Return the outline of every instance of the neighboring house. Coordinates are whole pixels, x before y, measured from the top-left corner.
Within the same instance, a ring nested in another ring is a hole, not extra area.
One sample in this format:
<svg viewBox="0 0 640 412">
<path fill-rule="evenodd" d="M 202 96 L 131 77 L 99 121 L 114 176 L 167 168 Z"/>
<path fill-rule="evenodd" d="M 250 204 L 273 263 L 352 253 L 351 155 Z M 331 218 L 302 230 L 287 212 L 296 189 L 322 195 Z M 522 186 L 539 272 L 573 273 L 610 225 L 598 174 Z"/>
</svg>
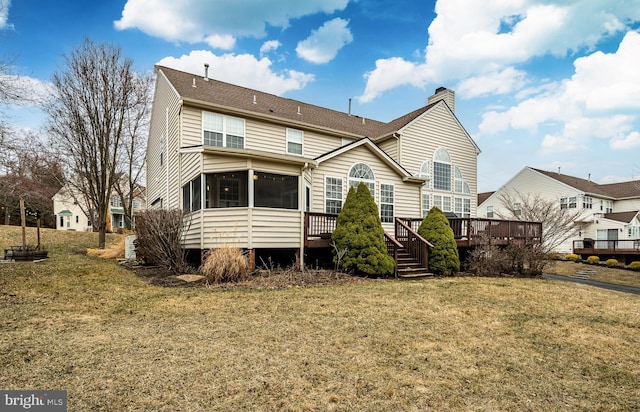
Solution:
<svg viewBox="0 0 640 412">
<path fill-rule="evenodd" d="M 190 220 L 184 241 L 185 249 L 202 251 L 230 244 L 247 250 L 254 264 L 257 254 L 277 251 L 292 253 L 303 263 L 305 247 L 308 243 L 304 220 L 313 214 L 336 214 L 340 212 L 350 186 L 363 182 L 367 184 L 378 206 L 385 231 L 393 235 L 395 217 L 421 218 L 433 205 L 462 217 L 476 217 L 477 157 L 481 151 L 454 115 L 454 92 L 440 87 L 425 106 L 388 123 L 364 118 L 214 80 L 209 78 L 158 66 L 146 161 L 147 196 L 151 208 L 181 208 L 189 213 Z"/>
<path fill-rule="evenodd" d="M 575 223 L 577 227 L 577 236 L 569 239 L 558 248 L 558 253 L 571 253 L 575 248 L 584 249 L 584 239 L 594 239 L 596 242 L 586 243 L 596 249 L 610 249 L 614 246 L 625 248 L 633 248 L 640 243 L 634 241 L 640 239 L 640 180 L 609 184 L 598 184 L 588 179 L 583 179 L 554 172 L 545 171 L 529 167 L 525 167 L 497 191 L 484 195 L 480 193 L 477 197 L 485 199 L 478 205 L 478 217 L 482 217 L 498 219 L 508 213 L 501 199 L 507 193 L 534 194 L 556 203 L 559 208 L 580 212 L 579 217 Z"/>
<path fill-rule="evenodd" d="M 93 231 L 90 207 L 80 194 L 68 185 L 64 185 L 53 197 L 54 216 L 56 223 L 56 229 L 61 230 L 86 231 Z M 107 221 L 107 231 L 111 232 L 125 227 L 125 218 L 120 195 L 119 197 L 115 191 L 110 198 L 109 211 Z M 135 215 L 139 213 L 146 208 L 144 190 L 143 186 L 136 190 L 133 201 L 134 223 L 135 228 Z"/>
</svg>

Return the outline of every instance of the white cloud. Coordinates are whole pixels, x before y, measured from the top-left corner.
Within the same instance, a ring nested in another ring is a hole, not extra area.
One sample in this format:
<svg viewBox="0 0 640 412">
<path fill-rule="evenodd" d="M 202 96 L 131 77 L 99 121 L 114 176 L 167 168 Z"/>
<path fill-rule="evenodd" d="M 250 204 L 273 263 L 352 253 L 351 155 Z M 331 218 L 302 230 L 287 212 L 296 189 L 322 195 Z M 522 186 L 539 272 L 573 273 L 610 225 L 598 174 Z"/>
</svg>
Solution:
<svg viewBox="0 0 640 412">
<path fill-rule="evenodd" d="M 479 129 L 481 134 L 493 134 L 511 129 L 524 129 L 535 132 L 540 125 L 560 124 L 561 131 L 545 135 L 541 145 L 543 152 L 571 151 L 587 147 L 591 139 L 607 139 L 612 149 L 623 149 L 637 147 L 639 139 L 637 130 L 640 89 L 640 76 L 635 68 L 640 67 L 640 33 L 628 32 L 615 53 L 596 52 L 575 60 L 575 74 L 570 78 L 555 84 L 555 88 L 547 87 L 539 89 L 539 93 L 532 91 L 527 99 L 503 112 L 491 111 L 484 113 Z"/>
<path fill-rule="evenodd" d="M 358 101 L 365 103 L 371 101 L 384 92 L 400 86 L 409 84 L 420 88 L 424 87 L 429 76 L 424 66 L 418 66 L 401 58 L 392 58 L 390 59 L 380 59 L 376 61 L 376 68 L 364 75 L 367 82 L 365 90 L 362 96 L 357 97 Z"/>
<path fill-rule="evenodd" d="M 260 49 L 260 55 L 262 56 L 278 49 L 281 45 L 281 43 L 277 40 L 272 40 L 264 42 Z"/>
<path fill-rule="evenodd" d="M 9 9 L 11 5 L 11 0 L 0 0 L 0 29 L 12 29 L 13 25 L 8 23 L 8 19 Z"/>
<path fill-rule="evenodd" d="M 610 141 L 610 147 L 615 150 L 628 150 L 633 149 L 640 146 L 640 132 L 635 131 L 630 133 L 626 136 L 619 138 L 615 138 Z"/>
<path fill-rule="evenodd" d="M 282 95 L 288 91 L 302 89 L 310 82 L 314 81 L 314 75 L 291 70 L 281 73 L 276 73 L 271 70 L 272 61 L 265 57 L 258 60 L 252 55 L 244 54 L 225 54 L 219 56 L 204 50 L 198 50 L 182 56 L 180 58 L 166 57 L 161 60 L 157 64 L 192 73 L 204 74 L 204 63 L 210 64 L 209 74 L 211 78 L 278 95 Z"/>
<path fill-rule="evenodd" d="M 279 0 L 278 4 L 257 0 L 229 0 L 209 1 L 187 0 L 128 0 L 123 9 L 121 18 L 113 23 L 118 30 L 138 29 L 149 35 L 175 42 L 198 43 L 207 43 L 212 47 L 228 50 L 232 49 L 236 37 L 254 37 L 259 38 L 265 35 L 265 25 L 286 28 L 290 20 L 317 13 L 331 13 L 345 8 L 350 0 Z"/>
<path fill-rule="evenodd" d="M 596 52 L 588 56 L 577 59 L 574 64 L 576 71 L 567 86 L 567 94 L 570 98 L 583 105 L 588 110 L 601 110 L 640 109 L 640 48 L 640 33 L 629 31 L 621 42 L 616 53 L 608 53 Z"/>
<path fill-rule="evenodd" d="M 494 72 L 483 75 L 468 78 L 459 83 L 455 89 L 457 95 L 467 99 L 488 95 L 501 94 L 506 94 L 522 88 L 525 83 L 526 73 L 512 67 L 508 67 L 499 72 Z"/>
<path fill-rule="evenodd" d="M 592 49 L 601 39 L 627 29 L 625 24 L 640 20 L 640 10 L 635 2 L 612 2 L 608 0 L 553 0 L 542 2 L 538 0 L 484 1 L 471 2 L 463 0 L 438 0 L 435 9 L 437 15 L 429 27 L 429 35 L 424 61 L 410 62 L 401 57 L 390 58 L 397 66 L 402 59 L 403 66 L 412 65 L 415 72 L 408 76 L 406 72 L 396 74 L 392 72 L 375 73 L 387 65 L 378 61 L 374 70 L 366 75 L 368 82 L 362 100 L 372 100 L 391 88 L 414 83 L 414 78 L 419 76 L 421 85 L 471 77 L 485 77 L 492 73 L 502 73 L 508 67 L 524 63 L 535 57 L 550 55 L 562 57 L 579 50 Z M 382 75 L 395 78 L 381 80 Z"/>
<path fill-rule="evenodd" d="M 297 44 L 296 51 L 299 57 L 310 62 L 320 64 L 327 63 L 334 59 L 340 49 L 353 41 L 353 37 L 348 27 L 349 21 L 341 18 L 336 18 L 326 22 L 317 30 L 313 30 L 310 36 Z"/>
</svg>

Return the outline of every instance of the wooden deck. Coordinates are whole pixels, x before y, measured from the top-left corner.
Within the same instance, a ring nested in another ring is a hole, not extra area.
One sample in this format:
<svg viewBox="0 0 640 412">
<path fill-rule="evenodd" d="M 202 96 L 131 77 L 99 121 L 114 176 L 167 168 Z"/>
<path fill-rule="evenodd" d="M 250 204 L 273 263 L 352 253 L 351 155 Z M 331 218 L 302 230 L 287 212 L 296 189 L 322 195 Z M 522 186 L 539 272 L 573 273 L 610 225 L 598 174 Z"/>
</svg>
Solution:
<svg viewBox="0 0 640 412">
<path fill-rule="evenodd" d="M 573 242 L 573 252 L 578 255 L 587 256 L 593 255 L 598 256 L 621 256 L 623 255 L 640 256 L 640 239 L 634 239 L 630 240 L 579 240 Z"/>
<path fill-rule="evenodd" d="M 495 245 L 505 246 L 513 243 L 536 244 L 541 242 L 542 230 L 542 223 L 538 222 L 514 221 L 501 220 L 477 218 L 449 218 L 449 223 L 454 233 L 454 237 L 459 248 L 467 248 L 479 245 L 488 242 Z M 415 219 L 404 219 L 416 232 L 422 220 L 423 219 Z"/>
<path fill-rule="evenodd" d="M 512 221 L 475 218 L 450 218 L 449 222 L 454 234 L 458 247 L 466 248 L 478 245 L 484 242 L 488 239 L 491 244 L 500 245 L 507 245 L 511 243 L 519 243 L 532 244 L 541 242 L 542 230 L 542 224 L 538 222 Z M 305 248 L 331 247 L 331 235 L 334 229 L 338 215 L 321 213 L 307 212 L 305 216 Z M 398 218 L 404 225 L 396 225 L 396 229 L 405 226 L 416 232 L 422 220 L 418 218 Z M 397 237 L 402 234 L 392 234 Z"/>
</svg>

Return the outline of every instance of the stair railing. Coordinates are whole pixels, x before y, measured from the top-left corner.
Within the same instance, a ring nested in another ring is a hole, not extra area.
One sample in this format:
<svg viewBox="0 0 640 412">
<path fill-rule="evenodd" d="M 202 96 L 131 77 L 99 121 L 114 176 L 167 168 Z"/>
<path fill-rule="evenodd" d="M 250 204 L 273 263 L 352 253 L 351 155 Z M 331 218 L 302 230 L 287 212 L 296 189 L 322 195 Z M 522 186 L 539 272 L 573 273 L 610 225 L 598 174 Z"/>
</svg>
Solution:
<svg viewBox="0 0 640 412">
<path fill-rule="evenodd" d="M 408 225 L 398 218 L 395 218 L 395 229 L 396 239 L 413 258 L 420 263 L 423 268 L 428 268 L 428 254 L 429 247 L 433 247 L 433 245 L 421 236 Z"/>
<path fill-rule="evenodd" d="M 385 231 L 384 236 L 386 246 L 388 254 L 393 257 L 394 261 L 394 276 L 398 278 L 398 269 L 399 251 L 405 247 L 392 236 Z"/>
</svg>

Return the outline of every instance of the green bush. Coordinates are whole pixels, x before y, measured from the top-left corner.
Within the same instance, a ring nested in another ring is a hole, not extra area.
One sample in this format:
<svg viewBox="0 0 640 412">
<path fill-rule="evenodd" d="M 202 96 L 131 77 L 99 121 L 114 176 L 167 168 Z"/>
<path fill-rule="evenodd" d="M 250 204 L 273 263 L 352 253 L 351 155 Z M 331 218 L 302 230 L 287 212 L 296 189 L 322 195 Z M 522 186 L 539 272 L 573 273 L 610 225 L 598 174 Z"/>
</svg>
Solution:
<svg viewBox="0 0 640 412">
<path fill-rule="evenodd" d="M 419 234 L 433 245 L 429 253 L 429 270 L 437 274 L 446 275 L 452 275 L 460 271 L 460 261 L 457 246 L 453 232 L 446 217 L 440 209 L 433 207 L 422 221 L 418 230 Z"/>
<path fill-rule="evenodd" d="M 210 283 L 235 282 L 244 280 L 248 277 L 249 271 L 249 263 L 247 258 L 240 248 L 225 246 L 220 248 L 211 250 L 200 270 L 202 274 Z"/>
<path fill-rule="evenodd" d="M 341 268 L 348 271 L 352 270 L 357 274 L 372 276 L 387 276 L 393 273 L 395 265 L 393 258 L 388 254 L 384 239 L 384 231 L 377 206 L 366 185 L 361 182 L 356 190 L 351 187 L 336 223 L 336 227 L 332 235 L 332 240 L 334 244 L 334 252 L 338 253 L 345 252 L 341 259 L 335 256 Z"/>
<path fill-rule="evenodd" d="M 617 267 L 619 263 L 616 259 L 607 259 L 605 263 L 607 267 Z"/>
<path fill-rule="evenodd" d="M 574 261 L 574 262 L 578 260 L 579 258 L 577 254 L 569 253 L 564 256 L 564 259 L 567 260 Z"/>
<path fill-rule="evenodd" d="M 640 271 L 640 261 L 634 261 L 630 263 L 628 267 L 630 268 L 628 269 L 636 270 Z"/>
<path fill-rule="evenodd" d="M 587 263 L 591 264 L 595 264 L 599 263 L 600 260 L 598 256 L 589 256 L 587 259 Z"/>
</svg>

